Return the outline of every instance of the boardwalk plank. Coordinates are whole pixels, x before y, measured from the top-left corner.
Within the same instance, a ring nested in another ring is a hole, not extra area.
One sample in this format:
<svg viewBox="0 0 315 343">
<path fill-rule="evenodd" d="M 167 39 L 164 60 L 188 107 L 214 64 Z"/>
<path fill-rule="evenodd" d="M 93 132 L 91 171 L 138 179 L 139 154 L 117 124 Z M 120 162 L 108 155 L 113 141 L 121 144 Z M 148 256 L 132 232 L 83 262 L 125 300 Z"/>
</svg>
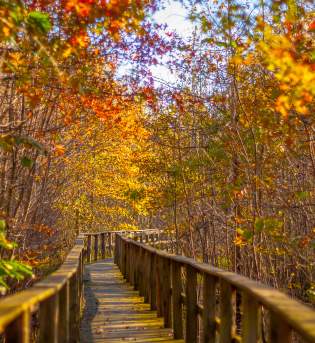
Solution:
<svg viewBox="0 0 315 343">
<path fill-rule="evenodd" d="M 165 329 L 163 323 L 163 318 L 158 318 L 156 311 L 150 310 L 150 305 L 144 303 L 143 297 L 140 297 L 138 292 L 134 290 L 132 286 L 125 282 L 117 266 L 109 259 L 85 266 L 84 285 L 85 289 L 84 293 L 85 307 L 82 320 L 81 329 L 81 342 L 141 342 L 183 342 L 183 340 L 174 340 L 171 329 Z"/>
</svg>

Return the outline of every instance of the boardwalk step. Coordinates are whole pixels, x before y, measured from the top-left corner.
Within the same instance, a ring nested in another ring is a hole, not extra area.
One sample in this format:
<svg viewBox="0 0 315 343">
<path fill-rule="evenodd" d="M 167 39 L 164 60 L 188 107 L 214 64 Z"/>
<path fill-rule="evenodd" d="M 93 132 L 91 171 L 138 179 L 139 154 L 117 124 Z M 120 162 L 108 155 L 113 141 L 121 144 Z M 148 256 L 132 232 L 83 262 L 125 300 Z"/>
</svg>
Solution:
<svg viewBox="0 0 315 343">
<path fill-rule="evenodd" d="M 80 334 L 82 343 L 99 342 L 184 342 L 181 340 L 174 340 L 171 329 L 165 329 L 163 326 L 163 318 L 157 318 L 156 312 L 150 310 L 150 305 L 144 303 L 143 298 L 127 283 L 123 279 L 118 267 L 114 264 L 112 259 L 108 259 L 85 266 L 84 285 L 85 290 L 84 295 L 85 304 Z"/>
</svg>

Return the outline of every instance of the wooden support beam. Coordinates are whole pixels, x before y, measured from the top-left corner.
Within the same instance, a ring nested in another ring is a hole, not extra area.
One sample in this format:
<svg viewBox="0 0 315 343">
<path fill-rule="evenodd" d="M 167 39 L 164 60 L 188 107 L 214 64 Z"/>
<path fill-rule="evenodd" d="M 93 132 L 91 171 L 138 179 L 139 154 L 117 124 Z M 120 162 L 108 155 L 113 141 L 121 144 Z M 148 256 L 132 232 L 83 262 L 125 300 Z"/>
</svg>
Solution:
<svg viewBox="0 0 315 343">
<path fill-rule="evenodd" d="M 203 334 L 202 343 L 215 343 L 216 339 L 216 290 L 217 278 L 211 275 L 204 273 L 203 278 Z"/>
<path fill-rule="evenodd" d="M 197 300 L 197 272 L 192 266 L 188 265 L 186 267 L 186 341 L 190 343 L 197 343 L 197 339 L 198 333 L 197 331 L 198 327 Z"/>
<path fill-rule="evenodd" d="M 220 282 L 220 338 L 219 343 L 231 343 L 232 336 L 233 318 L 232 292 L 232 288 L 230 284 L 224 280 L 221 279 Z"/>
<path fill-rule="evenodd" d="M 59 311 L 58 332 L 58 337 L 59 341 L 57 342 L 68 343 L 70 340 L 70 330 L 69 332 L 70 326 L 70 310 L 69 312 L 70 305 L 70 301 L 69 282 L 67 282 L 62 288 L 59 293 Z"/>
<path fill-rule="evenodd" d="M 105 259 L 106 257 L 106 248 L 105 237 L 105 233 L 101 233 L 101 249 L 102 259 Z"/>
<path fill-rule="evenodd" d="M 6 342 L 21 343 L 30 343 L 30 311 L 26 310 L 6 327 L 4 337 L 5 335 Z"/>
<path fill-rule="evenodd" d="M 99 235 L 97 234 L 95 235 L 94 236 L 94 261 L 97 261 L 98 260 L 99 244 Z"/>
<path fill-rule="evenodd" d="M 242 342 L 244 343 L 248 343 L 257 342 L 258 336 L 258 311 L 259 307 L 258 303 L 255 299 L 251 297 L 245 292 L 242 295 L 243 318 L 242 323 L 242 334 L 243 338 Z"/>
<path fill-rule="evenodd" d="M 178 262 L 172 261 L 171 266 L 172 291 L 172 307 L 174 338 L 177 339 L 183 339 L 183 323 L 182 304 L 181 300 L 182 286 L 181 265 Z"/>
<path fill-rule="evenodd" d="M 91 249 L 92 239 L 91 237 L 93 236 L 89 235 L 87 237 L 87 252 L 86 257 L 87 255 L 87 261 L 88 263 L 91 262 Z"/>
<path fill-rule="evenodd" d="M 39 314 L 39 343 L 58 343 L 58 334 L 59 312 L 59 302 L 58 293 L 49 298 L 44 301 L 40 303 Z"/>
</svg>

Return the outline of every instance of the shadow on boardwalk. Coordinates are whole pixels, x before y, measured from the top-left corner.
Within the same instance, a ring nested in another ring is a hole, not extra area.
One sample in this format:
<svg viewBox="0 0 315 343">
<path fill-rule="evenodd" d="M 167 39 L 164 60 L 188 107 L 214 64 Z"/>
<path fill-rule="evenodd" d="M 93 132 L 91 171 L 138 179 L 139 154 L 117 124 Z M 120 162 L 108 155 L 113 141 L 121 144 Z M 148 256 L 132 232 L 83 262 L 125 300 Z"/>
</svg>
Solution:
<svg viewBox="0 0 315 343">
<path fill-rule="evenodd" d="M 149 304 L 144 304 L 143 299 L 129 284 L 124 281 L 120 272 L 111 259 L 108 259 L 85 266 L 84 287 L 85 307 L 82 320 L 80 336 L 83 343 L 94 342 L 164 342 L 174 342 L 171 330 L 163 328 L 163 318 L 157 318 L 156 312 L 150 310 Z"/>
</svg>

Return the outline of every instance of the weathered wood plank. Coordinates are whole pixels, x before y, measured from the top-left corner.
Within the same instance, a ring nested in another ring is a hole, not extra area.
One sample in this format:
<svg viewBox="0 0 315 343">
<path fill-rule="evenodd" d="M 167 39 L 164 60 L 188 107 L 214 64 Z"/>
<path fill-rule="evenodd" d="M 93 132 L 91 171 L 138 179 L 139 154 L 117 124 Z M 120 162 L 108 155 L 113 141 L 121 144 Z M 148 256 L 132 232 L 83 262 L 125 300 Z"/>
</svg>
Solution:
<svg viewBox="0 0 315 343">
<path fill-rule="evenodd" d="M 182 305 L 181 300 L 182 286 L 181 265 L 176 262 L 172 261 L 171 267 L 172 287 L 172 307 L 174 338 L 179 339 L 183 339 L 183 322 Z"/>
<path fill-rule="evenodd" d="M 187 268 L 190 267 L 196 271 L 194 273 L 210 275 L 215 277 L 228 284 L 231 288 L 236 289 L 240 292 L 245 292 L 263 306 L 267 310 L 277 314 L 277 318 L 283 324 L 283 331 L 286 336 L 287 327 L 296 332 L 307 342 L 315 342 L 315 311 L 309 307 L 268 286 L 252 280 L 238 274 L 220 269 L 204 263 L 200 263 L 193 259 L 182 256 L 168 254 L 168 253 L 125 238 L 120 238 L 130 242 L 133 246 L 146 249 L 148 251 L 155 254 L 157 259 L 166 258 L 172 261 L 180 263 Z M 234 340 L 240 340 L 240 338 L 233 332 L 224 334 Z M 228 326 L 227 320 L 223 319 L 223 327 Z M 159 298 L 159 286 L 157 288 L 157 301 Z M 230 305 L 225 303 L 224 307 L 228 308 Z M 229 321 L 233 322 L 233 313 Z M 232 332 L 234 328 L 229 323 Z M 276 330 L 272 333 L 276 336 Z M 156 283 L 158 286 L 161 281 Z M 157 274 L 157 279 L 159 278 L 159 274 Z"/>
<path fill-rule="evenodd" d="M 113 264 L 112 260 L 107 260 L 88 265 L 87 264 L 85 272 L 85 300 L 86 306 L 83 315 L 83 319 L 81 325 L 81 343 L 102 342 L 121 342 L 125 341 L 148 342 L 182 342 L 184 341 L 173 340 L 172 330 L 163 327 L 163 319 L 157 317 L 156 312 L 151 310 L 149 304 L 145 304 L 142 297 L 140 297 L 138 292 L 133 289 L 133 287 L 124 280 L 118 268 Z"/>
<path fill-rule="evenodd" d="M 197 312 L 197 275 L 196 270 L 192 267 L 188 265 L 186 268 L 186 341 L 192 343 L 197 343 L 197 331 L 198 325 L 197 319 L 198 321 Z"/>
<path fill-rule="evenodd" d="M 7 342 L 22 343 L 29 343 L 30 341 L 30 313 L 28 310 L 22 312 L 19 317 L 18 317 L 12 322 L 8 325 L 5 331 L 5 337 Z"/>
<path fill-rule="evenodd" d="M 94 260 L 97 261 L 98 259 L 99 243 L 99 235 L 97 234 L 95 235 L 94 236 Z"/>
<path fill-rule="evenodd" d="M 232 338 L 233 318 L 232 294 L 232 288 L 230 284 L 224 280 L 220 280 L 220 339 L 219 343 L 230 343 Z"/>
<path fill-rule="evenodd" d="M 217 278 L 210 275 L 204 274 L 203 279 L 203 338 L 202 343 L 215 343 L 216 337 L 216 290 Z"/>
<path fill-rule="evenodd" d="M 244 343 L 248 343 L 257 342 L 258 336 L 258 308 L 259 306 L 256 300 L 251 297 L 246 293 L 242 294 L 243 316 L 242 328 L 243 334 L 243 341 Z"/>
<path fill-rule="evenodd" d="M 58 332 L 59 310 L 59 304 L 58 293 L 57 293 L 40 304 L 39 315 L 40 318 L 39 323 L 39 343 L 58 343 Z"/>
<path fill-rule="evenodd" d="M 70 336 L 69 327 L 69 323 L 70 313 L 69 309 L 70 301 L 69 282 L 67 282 L 64 286 L 59 293 L 59 319 L 58 332 L 59 342 L 65 342 L 63 343 L 69 342 Z"/>
</svg>

